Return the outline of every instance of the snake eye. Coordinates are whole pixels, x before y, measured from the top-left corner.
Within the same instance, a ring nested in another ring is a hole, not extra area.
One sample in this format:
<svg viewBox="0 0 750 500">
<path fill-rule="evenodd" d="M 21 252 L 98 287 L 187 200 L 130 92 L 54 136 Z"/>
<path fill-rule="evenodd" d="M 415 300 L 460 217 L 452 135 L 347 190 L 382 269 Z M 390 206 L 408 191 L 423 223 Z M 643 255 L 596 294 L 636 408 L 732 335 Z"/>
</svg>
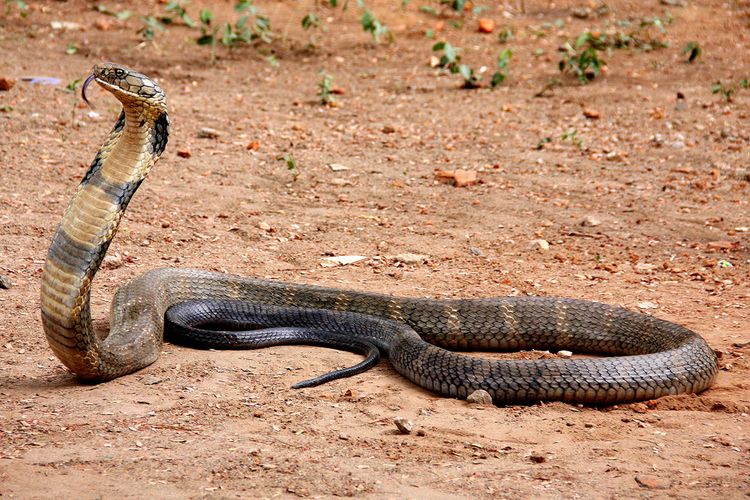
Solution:
<svg viewBox="0 0 750 500">
<path fill-rule="evenodd" d="M 117 68 L 115 70 L 115 76 L 120 79 L 125 77 L 125 72 L 123 69 Z"/>
</svg>

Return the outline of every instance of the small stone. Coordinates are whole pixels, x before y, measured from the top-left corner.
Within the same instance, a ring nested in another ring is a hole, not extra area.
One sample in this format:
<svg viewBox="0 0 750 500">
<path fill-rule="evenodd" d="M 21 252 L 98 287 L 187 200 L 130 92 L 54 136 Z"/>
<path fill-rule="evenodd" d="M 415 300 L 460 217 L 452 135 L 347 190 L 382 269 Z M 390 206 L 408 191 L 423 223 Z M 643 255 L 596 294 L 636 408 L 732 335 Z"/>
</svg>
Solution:
<svg viewBox="0 0 750 500">
<path fill-rule="evenodd" d="M 348 169 L 350 168 L 345 165 L 336 163 L 329 163 L 328 166 L 333 172 L 345 171 L 350 170 Z"/>
<path fill-rule="evenodd" d="M 382 133 L 386 134 L 390 134 L 395 133 L 395 128 L 389 125 L 386 125 L 381 129 Z"/>
<path fill-rule="evenodd" d="M 7 91 L 11 89 L 15 85 L 16 81 L 15 79 L 7 77 L 0 77 L 0 91 Z"/>
<path fill-rule="evenodd" d="M 191 151 L 188 147 L 183 149 L 179 149 L 176 153 L 178 157 L 185 158 L 190 158 L 192 155 Z"/>
<path fill-rule="evenodd" d="M 350 439 L 349 435 L 345 433 L 340 433 L 338 437 L 341 440 L 345 440 L 345 441 Z"/>
<path fill-rule="evenodd" d="M 119 253 L 111 255 L 107 255 L 103 258 L 101 266 L 104 269 L 117 269 L 123 265 L 123 260 Z"/>
<path fill-rule="evenodd" d="M 262 221 L 258 223 L 258 227 L 262 230 L 264 231 L 271 232 L 272 230 L 272 226 L 268 223 L 264 221 Z"/>
<path fill-rule="evenodd" d="M 589 422 L 585 422 L 584 425 L 585 428 L 593 428 L 596 426 L 593 423 Z"/>
<path fill-rule="evenodd" d="M 651 476 L 636 476 L 635 479 L 639 486 L 649 489 L 667 489 L 671 488 L 671 481 L 665 480 Z"/>
<path fill-rule="evenodd" d="M 425 430 L 420 428 L 416 431 L 416 435 L 422 437 L 426 436 L 426 432 Z"/>
<path fill-rule="evenodd" d="M 253 151 L 257 151 L 260 149 L 260 145 L 259 141 L 255 140 L 254 140 L 247 144 L 246 149 L 249 150 Z"/>
<path fill-rule="evenodd" d="M 584 108 L 583 113 L 583 114 L 586 118 L 593 119 L 595 120 L 600 118 L 601 116 L 600 112 L 596 110 L 587 108 Z"/>
<path fill-rule="evenodd" d="M 592 12 L 590 8 L 585 7 L 582 7 L 578 8 L 574 8 L 571 12 L 572 16 L 579 19 L 586 19 L 590 17 Z"/>
<path fill-rule="evenodd" d="M 568 358 L 572 357 L 573 353 L 571 351 L 567 350 L 561 350 L 557 352 L 557 355 L 563 358 Z"/>
<path fill-rule="evenodd" d="M 6 276 L 2 275 L 0 275 L 0 289 L 8 289 L 12 287 L 13 283 L 11 279 Z"/>
<path fill-rule="evenodd" d="M 478 32 L 483 33 L 492 33 L 495 28 L 495 23 L 493 19 L 488 18 L 484 18 L 479 20 Z"/>
<path fill-rule="evenodd" d="M 346 255 L 342 256 L 337 256 L 325 257 L 320 260 L 324 261 L 320 265 L 324 267 L 329 267 L 341 265 L 349 265 L 358 262 L 367 258 L 366 256 L 356 255 Z"/>
<path fill-rule="evenodd" d="M 595 216 L 591 215 L 586 215 L 582 220 L 580 224 L 581 226 L 588 227 L 595 227 L 600 225 L 602 221 Z"/>
<path fill-rule="evenodd" d="M 409 265 L 416 265 L 426 263 L 430 257 L 428 255 L 409 253 L 394 255 L 393 259 L 398 262 Z"/>
<path fill-rule="evenodd" d="M 112 23 L 108 18 L 104 17 L 101 17 L 96 20 L 94 24 L 95 28 L 101 31 L 109 31 L 112 27 Z"/>
<path fill-rule="evenodd" d="M 638 307 L 643 310 L 648 309 L 655 309 L 659 307 L 656 303 L 648 301 L 638 302 Z"/>
<path fill-rule="evenodd" d="M 483 251 L 480 248 L 476 247 L 470 247 L 470 251 L 474 256 L 483 257 L 484 255 Z"/>
<path fill-rule="evenodd" d="M 466 401 L 471 404 L 482 405 L 491 405 L 493 404 L 491 395 L 485 390 L 480 389 L 474 391 L 468 395 Z"/>
<path fill-rule="evenodd" d="M 164 379 L 162 378 L 151 375 L 144 376 L 141 380 L 144 385 L 155 385 L 160 383 L 164 381 Z"/>
<path fill-rule="evenodd" d="M 529 460 L 534 463 L 542 463 L 546 462 L 546 457 L 539 455 L 533 454 L 529 456 Z"/>
<path fill-rule="evenodd" d="M 545 251 L 549 250 L 550 247 L 549 242 L 543 239 L 535 239 L 530 241 L 528 245 L 529 249 L 534 249 L 538 250 Z"/>
<path fill-rule="evenodd" d="M 198 138 L 216 139 L 221 136 L 221 132 L 215 129 L 207 127 L 203 127 L 205 128 L 201 128 L 197 135 Z"/>
<path fill-rule="evenodd" d="M 399 431 L 403 434 L 411 434 L 413 427 L 412 421 L 404 417 L 398 416 L 393 419 L 393 422 Z"/>
<path fill-rule="evenodd" d="M 454 177 L 454 185 L 457 187 L 466 187 L 475 184 L 477 181 L 477 171 L 471 171 L 458 169 L 454 171 L 453 179 Z"/>
</svg>

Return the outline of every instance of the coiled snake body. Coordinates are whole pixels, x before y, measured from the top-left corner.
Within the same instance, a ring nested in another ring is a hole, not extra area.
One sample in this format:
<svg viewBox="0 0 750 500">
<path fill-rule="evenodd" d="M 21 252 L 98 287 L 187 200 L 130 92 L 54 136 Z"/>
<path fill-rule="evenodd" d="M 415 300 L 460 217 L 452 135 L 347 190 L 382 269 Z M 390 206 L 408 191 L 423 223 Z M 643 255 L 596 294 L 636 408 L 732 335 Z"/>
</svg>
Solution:
<svg viewBox="0 0 750 500">
<path fill-rule="evenodd" d="M 103 340 L 92 329 L 89 302 L 91 284 L 131 197 L 166 146 L 169 125 L 164 92 L 151 78 L 113 63 L 96 64 L 83 90 L 93 79 L 123 103 L 122 114 L 72 198 L 49 250 L 41 286 L 41 308 L 44 331 L 52 349 L 65 365 L 83 379 L 99 381 L 115 378 L 145 367 L 157 359 L 163 341 L 165 312 L 172 308 L 179 320 L 179 306 L 193 311 L 198 323 L 225 325 L 230 323 L 261 324 L 288 328 L 280 331 L 278 341 L 294 337 L 304 342 L 307 334 L 296 327 L 307 327 L 323 333 L 319 343 L 371 354 L 374 348 L 386 355 L 396 370 L 420 386 L 443 395 L 462 398 L 479 388 L 488 391 L 496 404 L 554 400 L 598 404 L 634 401 L 687 392 L 700 392 L 712 384 L 717 372 L 716 355 L 699 335 L 676 324 L 615 307 L 580 300 L 540 297 L 516 297 L 463 300 L 415 299 L 255 279 L 188 269 L 155 269 L 120 287 L 111 305 L 111 330 Z M 487 360 L 445 350 L 512 350 L 532 348 L 557 349 L 608 355 L 612 357 L 532 360 Z M 230 331 L 213 335 L 199 331 L 188 343 L 206 341 L 214 347 L 236 347 L 241 342 Z M 273 329 L 265 345 L 275 342 Z"/>
</svg>

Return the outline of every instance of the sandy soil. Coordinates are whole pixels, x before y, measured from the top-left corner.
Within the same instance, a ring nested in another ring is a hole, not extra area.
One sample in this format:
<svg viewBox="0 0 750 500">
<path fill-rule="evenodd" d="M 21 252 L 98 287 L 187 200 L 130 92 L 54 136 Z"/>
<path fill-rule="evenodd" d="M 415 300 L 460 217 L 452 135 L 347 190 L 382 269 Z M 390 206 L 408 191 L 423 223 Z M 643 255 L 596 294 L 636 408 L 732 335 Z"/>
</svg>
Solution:
<svg viewBox="0 0 750 500">
<path fill-rule="evenodd" d="M 747 2 L 697 1 L 669 8 L 675 21 L 666 27 L 669 48 L 646 53 L 627 49 L 606 55 L 608 73 L 585 87 L 568 78 L 539 98 L 533 95 L 558 74 L 558 45 L 581 32 L 623 19 L 664 14 L 658 1 L 611 1 L 611 14 L 581 20 L 571 15 L 582 3 L 526 1 L 526 14 L 492 4 L 482 15 L 514 30 L 510 79 L 500 89 L 461 90 L 459 77 L 442 75 L 428 64 L 434 39 L 424 38 L 426 28 L 459 47 L 469 65 L 493 67 L 501 47 L 496 36 L 477 33 L 477 18 L 467 14 L 462 30 L 419 10 L 419 1 L 397 10 L 395 2 L 368 2 L 394 33 L 394 44 L 376 46 L 358 24 L 358 8 L 320 11 L 333 19 L 314 50 L 305 48 L 309 35 L 298 26 L 312 2 L 262 2 L 279 36 L 272 48 L 280 65 L 274 68 L 255 48 L 217 49 L 215 65 L 187 27 L 172 26 L 152 43 L 140 43 L 136 16 L 123 23 L 94 11 L 95 2 L 32 2 L 25 18 L 12 2 L 0 5 L 0 76 L 19 79 L 10 91 L 0 92 L 0 273 L 15 284 L 0 295 L 0 496 L 12 498 L 66 497 L 78 498 L 362 496 L 376 498 L 606 498 L 639 497 L 745 498 L 750 494 L 749 369 L 750 237 L 748 126 L 750 90 L 738 88 L 733 103 L 711 93 L 711 83 L 750 77 L 750 8 Z M 118 257 L 96 277 L 93 298 L 98 325 L 106 327 L 107 305 L 116 287 L 157 266 L 191 267 L 409 296 L 466 297 L 525 294 L 569 296 L 621 305 L 681 323 L 703 334 L 721 356 L 722 370 L 714 387 L 702 394 L 599 409 L 557 404 L 494 408 L 441 398 L 415 387 L 384 363 L 362 375 L 299 392 L 289 387 L 295 381 L 355 362 L 357 356 L 324 349 L 294 347 L 242 352 L 202 352 L 166 345 L 159 361 L 141 372 L 101 385 L 83 385 L 62 367 L 46 345 L 40 324 L 38 287 L 46 249 L 64 207 L 118 113 L 117 102 L 97 89 L 91 92 L 98 117 L 63 88 L 101 60 L 117 60 L 159 79 L 170 99 L 173 132 L 167 152 L 134 199 L 109 253 Z M 326 107 L 315 102 L 321 68 L 334 76 L 338 106 Z M 462 188 L 438 181 L 435 170 L 476 170 L 479 184 Z M 323 256 L 361 255 L 367 258 L 349 266 L 323 267 Z M 163 10 L 163 4 L 133 3 L 107 5 L 144 14 Z M 681 47 L 698 39 L 704 55 L 689 65 Z M 415 433 L 400 435 L 391 422 L 398 415 L 414 421 Z M 299 167 L 296 180 L 278 156 L 293 153 Z M 218 20 L 233 18 L 229 2 L 212 6 Z M 21 77 L 59 77 L 60 85 L 36 85 Z M 395 257 L 407 253 L 427 255 L 427 261 L 405 264 Z M 80 22 L 81 30 L 52 29 L 51 21 Z M 218 139 L 198 138 L 203 127 L 219 130 Z M 561 137 L 572 128 L 582 143 Z M 548 251 L 532 241 L 547 240 Z"/>
</svg>

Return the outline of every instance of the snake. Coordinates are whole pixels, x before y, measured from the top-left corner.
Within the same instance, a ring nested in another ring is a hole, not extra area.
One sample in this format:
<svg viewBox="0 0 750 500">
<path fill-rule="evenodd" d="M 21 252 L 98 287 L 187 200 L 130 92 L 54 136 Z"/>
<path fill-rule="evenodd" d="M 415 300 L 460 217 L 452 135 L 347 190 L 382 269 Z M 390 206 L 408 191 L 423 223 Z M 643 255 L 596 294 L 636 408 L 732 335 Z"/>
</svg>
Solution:
<svg viewBox="0 0 750 500">
<path fill-rule="evenodd" d="M 441 299 L 397 296 L 304 284 L 299 284 L 178 267 L 152 269 L 117 288 L 110 305 L 109 332 L 97 332 L 92 325 L 90 301 L 92 283 L 133 195 L 167 146 L 170 125 L 165 92 L 155 80 L 118 63 L 96 63 L 83 86 L 83 100 L 92 81 L 113 95 L 122 105 L 121 113 L 69 202 L 49 247 L 41 281 L 41 319 L 47 342 L 60 361 L 82 381 L 102 382 L 135 372 L 157 361 L 165 339 L 189 345 L 227 349 L 261 347 L 278 343 L 305 343 L 355 351 L 367 357 L 361 364 L 301 383 L 302 387 L 357 373 L 374 365 L 382 354 L 396 371 L 422 388 L 442 396 L 463 399 L 482 389 L 488 393 L 496 405 L 525 404 L 546 401 L 606 405 L 639 401 L 683 393 L 699 393 L 713 384 L 718 371 L 717 355 L 700 335 L 675 323 L 616 306 L 578 299 L 537 296 Z M 572 351 L 576 356 L 527 359 L 483 357 L 476 352 L 533 350 Z"/>
</svg>

